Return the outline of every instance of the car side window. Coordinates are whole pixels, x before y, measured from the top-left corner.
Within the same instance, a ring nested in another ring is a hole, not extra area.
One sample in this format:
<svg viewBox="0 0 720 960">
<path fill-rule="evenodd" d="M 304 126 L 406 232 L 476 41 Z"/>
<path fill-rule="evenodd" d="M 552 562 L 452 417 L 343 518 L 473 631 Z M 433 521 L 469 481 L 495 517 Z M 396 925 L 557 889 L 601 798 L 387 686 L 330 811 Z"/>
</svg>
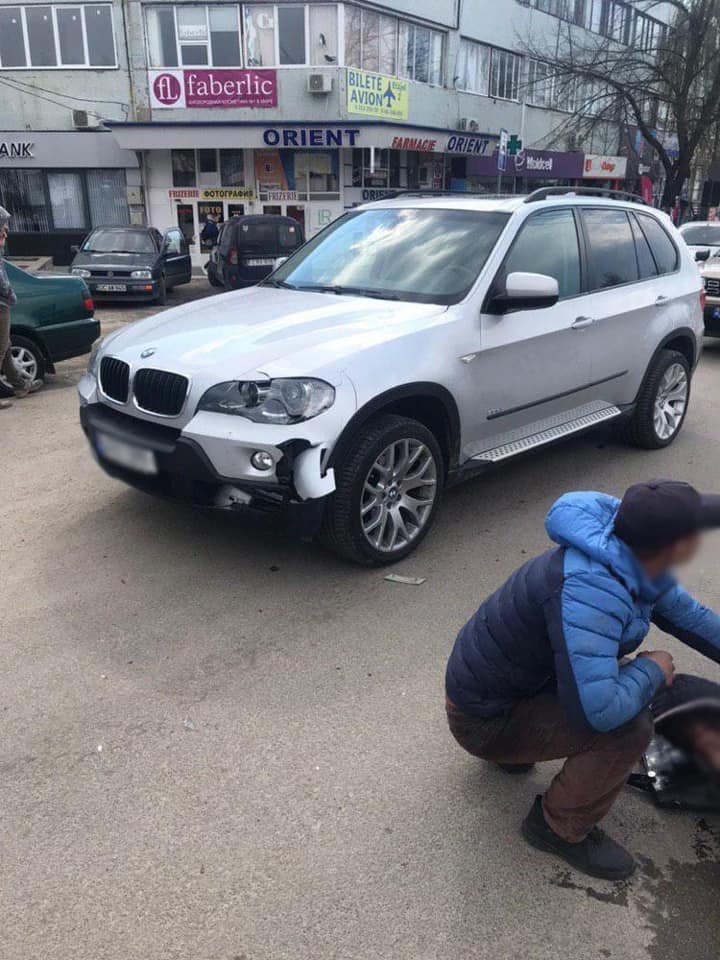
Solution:
<svg viewBox="0 0 720 960">
<path fill-rule="evenodd" d="M 678 253 L 675 245 L 656 218 L 646 214 L 638 214 L 638 219 L 651 247 L 660 274 L 672 273 L 678 268 Z"/>
<path fill-rule="evenodd" d="M 178 230 L 174 229 L 166 232 L 166 252 L 170 254 L 182 254 L 182 233 Z"/>
<path fill-rule="evenodd" d="M 508 275 L 515 272 L 529 272 L 547 275 L 557 279 L 561 299 L 578 295 L 581 290 L 581 273 L 578 237 L 574 215 L 571 209 L 554 209 L 531 215 L 524 223 L 506 259 L 498 281 L 503 284 Z"/>
<path fill-rule="evenodd" d="M 658 271 L 648 241 L 640 228 L 634 215 L 630 214 L 630 220 L 635 242 L 640 279 L 644 279 L 657 276 Z"/>
<path fill-rule="evenodd" d="M 608 288 L 636 281 L 639 277 L 634 238 L 627 212 L 621 209 L 592 208 L 582 210 L 582 214 L 589 251 L 589 290 L 596 290 Z"/>
<path fill-rule="evenodd" d="M 285 250 L 288 249 L 293 249 L 300 245 L 300 238 L 299 229 L 293 224 L 281 223 L 278 230 L 279 249 Z"/>
</svg>

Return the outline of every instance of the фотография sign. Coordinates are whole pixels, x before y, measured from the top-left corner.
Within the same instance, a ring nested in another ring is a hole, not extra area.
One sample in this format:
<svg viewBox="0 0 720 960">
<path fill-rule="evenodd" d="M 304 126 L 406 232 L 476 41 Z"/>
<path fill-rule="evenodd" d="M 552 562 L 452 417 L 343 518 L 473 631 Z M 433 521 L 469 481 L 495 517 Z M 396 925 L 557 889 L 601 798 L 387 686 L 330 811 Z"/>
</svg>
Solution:
<svg viewBox="0 0 720 960">
<path fill-rule="evenodd" d="M 149 90 L 152 109 L 253 107 L 268 108 L 277 107 L 277 75 L 275 70 L 265 70 L 217 69 L 198 69 L 149 71 Z"/>
</svg>

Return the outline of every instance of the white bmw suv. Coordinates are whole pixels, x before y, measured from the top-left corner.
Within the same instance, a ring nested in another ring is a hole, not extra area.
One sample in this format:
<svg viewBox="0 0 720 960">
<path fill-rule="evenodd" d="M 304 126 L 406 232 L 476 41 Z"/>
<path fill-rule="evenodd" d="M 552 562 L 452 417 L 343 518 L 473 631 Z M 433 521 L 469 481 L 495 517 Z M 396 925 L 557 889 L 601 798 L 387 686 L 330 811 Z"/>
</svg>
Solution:
<svg viewBox="0 0 720 960">
<path fill-rule="evenodd" d="M 631 442 L 650 449 L 667 446 L 678 434 L 687 410 L 692 375 L 702 347 L 703 285 L 692 257 L 666 215 L 639 203 L 550 187 L 522 199 L 408 195 L 351 210 L 302 247 L 259 286 L 180 306 L 112 333 L 100 343 L 79 386 L 82 425 L 99 463 L 109 474 L 146 491 L 203 506 L 279 517 L 293 532 L 315 536 L 342 555 L 365 565 L 398 561 L 417 546 L 433 522 L 444 487 L 494 464 L 613 419 Z"/>
</svg>

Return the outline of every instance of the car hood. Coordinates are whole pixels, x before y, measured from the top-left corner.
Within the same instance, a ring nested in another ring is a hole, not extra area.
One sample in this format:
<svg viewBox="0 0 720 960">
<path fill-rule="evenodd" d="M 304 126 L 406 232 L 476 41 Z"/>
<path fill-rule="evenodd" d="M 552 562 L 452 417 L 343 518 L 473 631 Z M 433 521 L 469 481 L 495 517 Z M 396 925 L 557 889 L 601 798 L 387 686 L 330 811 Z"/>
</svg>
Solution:
<svg viewBox="0 0 720 960">
<path fill-rule="evenodd" d="M 96 267 L 115 266 L 125 268 L 144 267 L 153 264 L 157 257 L 156 253 L 91 253 L 80 251 L 73 260 L 72 267 Z"/>
<path fill-rule="evenodd" d="M 253 287 L 216 296 L 177 307 L 122 329 L 107 346 L 107 352 L 136 366 L 155 366 L 209 382 L 265 376 L 306 375 L 322 369 L 333 371 L 338 383 L 342 377 L 347 357 L 363 349 L 398 337 L 432 322 L 447 311 L 445 306 L 380 300 L 372 298 L 262 287 Z M 141 359 L 141 353 L 154 352 Z"/>
</svg>

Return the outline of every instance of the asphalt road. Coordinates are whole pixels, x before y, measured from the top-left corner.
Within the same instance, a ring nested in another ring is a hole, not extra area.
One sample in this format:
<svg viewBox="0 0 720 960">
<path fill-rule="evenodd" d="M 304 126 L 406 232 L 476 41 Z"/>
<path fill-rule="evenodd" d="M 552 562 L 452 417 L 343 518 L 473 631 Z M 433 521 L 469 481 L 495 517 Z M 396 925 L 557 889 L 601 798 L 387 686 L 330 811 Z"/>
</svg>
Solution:
<svg viewBox="0 0 720 960">
<path fill-rule="evenodd" d="M 104 476 L 93 462 L 79 428 L 74 387 L 83 363 L 65 363 L 47 389 L 0 414 L 3 461 L 0 523 L 2 550 L 0 712 L 0 956 L 5 960 L 432 960 L 451 957 L 598 960 L 715 960 L 720 939 L 720 819 L 659 812 L 639 795 L 623 794 L 606 825 L 637 854 L 643 867 L 633 881 L 618 885 L 586 880 L 528 848 L 517 834 L 520 820 L 557 765 L 547 763 L 525 778 L 508 777 L 462 754 L 445 731 L 442 685 L 444 662 L 456 632 L 480 599 L 528 555 L 545 547 L 542 518 L 555 497 L 574 487 L 620 492 L 632 481 L 651 476 L 683 477 L 706 489 L 720 488 L 720 343 L 709 343 L 695 381 L 693 401 L 684 432 L 672 448 L 654 455 L 623 448 L 598 433 L 554 448 L 450 492 L 433 536 L 397 571 L 428 578 L 421 587 L 392 585 L 380 571 L 355 569 L 311 546 L 248 532 L 234 523 L 145 497 Z M 720 607 L 718 534 L 684 580 L 704 601 Z M 720 679 L 720 670 L 674 641 L 658 635 L 652 643 L 673 649 L 679 667 Z M 99 310 L 105 330 L 154 308 Z"/>
</svg>

